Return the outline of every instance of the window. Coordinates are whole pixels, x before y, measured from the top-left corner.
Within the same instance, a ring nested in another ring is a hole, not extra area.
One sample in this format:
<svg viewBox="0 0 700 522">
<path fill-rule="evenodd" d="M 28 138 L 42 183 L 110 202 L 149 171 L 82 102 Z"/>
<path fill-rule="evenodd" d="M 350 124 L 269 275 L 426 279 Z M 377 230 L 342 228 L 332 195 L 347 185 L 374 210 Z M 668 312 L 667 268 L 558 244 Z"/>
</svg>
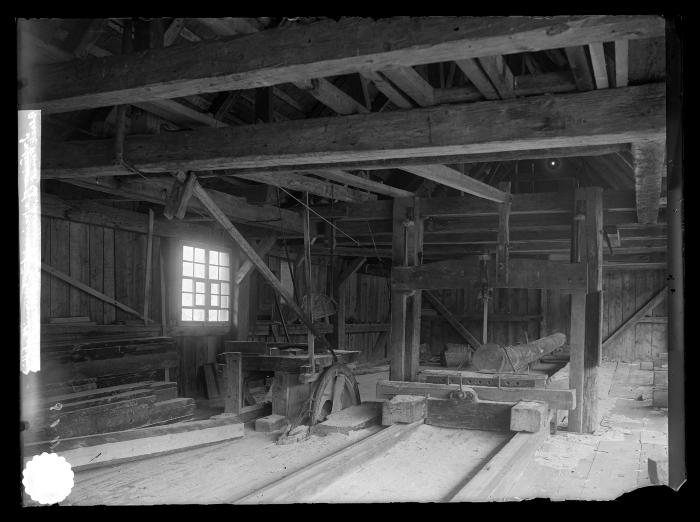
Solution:
<svg viewBox="0 0 700 522">
<path fill-rule="evenodd" d="M 228 252 L 210 249 L 198 246 L 182 244 L 182 253 L 181 321 L 186 322 L 228 322 L 230 306 L 230 257 Z"/>
</svg>

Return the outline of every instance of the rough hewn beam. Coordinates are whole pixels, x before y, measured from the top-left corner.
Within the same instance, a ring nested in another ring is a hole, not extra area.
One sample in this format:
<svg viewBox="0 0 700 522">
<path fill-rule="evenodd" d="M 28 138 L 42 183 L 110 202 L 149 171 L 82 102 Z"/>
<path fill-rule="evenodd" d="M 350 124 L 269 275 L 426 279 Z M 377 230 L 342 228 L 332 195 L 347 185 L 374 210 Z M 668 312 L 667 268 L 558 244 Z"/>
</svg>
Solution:
<svg viewBox="0 0 700 522">
<path fill-rule="evenodd" d="M 364 71 L 360 74 L 374 83 L 375 87 L 391 101 L 396 106 L 403 109 L 409 109 L 413 107 L 412 102 L 378 71 Z"/>
<path fill-rule="evenodd" d="M 40 108 L 49 112 L 61 112 L 227 90 L 245 89 L 367 70 L 377 70 L 453 60 L 582 45 L 592 42 L 664 36 L 664 20 L 658 16 L 558 16 L 548 18 L 526 17 L 448 17 L 392 18 L 378 21 L 352 19 L 271 29 L 259 33 L 117 56 L 40 67 L 36 70 L 22 74 L 20 94 L 21 108 Z"/>
<path fill-rule="evenodd" d="M 609 87 L 609 82 L 607 72 L 605 55 L 602 41 L 588 44 L 595 83 L 597 89 L 604 89 Z"/>
<path fill-rule="evenodd" d="M 665 166 L 665 144 L 662 140 L 658 142 L 633 143 L 632 150 L 634 161 L 634 171 L 638 222 L 643 223 L 656 223 L 658 219 L 662 179 L 666 171 Z"/>
<path fill-rule="evenodd" d="M 486 74 L 484 72 L 476 59 L 457 60 L 455 63 L 473 85 L 486 99 L 493 100 L 499 99 L 499 95 Z"/>
<path fill-rule="evenodd" d="M 349 95 L 324 78 L 314 78 L 314 79 L 299 81 L 294 83 L 299 89 L 303 90 L 337 113 L 342 115 L 346 115 L 360 113 L 369 113 L 368 109 Z"/>
<path fill-rule="evenodd" d="M 421 107 L 426 107 L 434 104 L 434 95 L 432 86 L 412 67 L 399 68 L 383 70 L 382 73 Z"/>
<path fill-rule="evenodd" d="M 501 202 L 505 201 L 505 193 L 494 187 L 463 174 L 460 172 L 444 165 L 427 165 L 423 166 L 402 167 L 402 169 L 413 174 L 456 189 L 462 192 L 492 201 Z"/>
<path fill-rule="evenodd" d="M 615 50 L 615 87 L 624 87 L 628 85 L 629 65 L 629 44 L 627 40 L 618 40 L 614 42 Z"/>
<path fill-rule="evenodd" d="M 330 180 L 364 189 L 379 194 L 386 195 L 392 197 L 412 197 L 415 193 L 401 189 L 352 174 L 341 170 L 333 169 L 326 169 L 310 172 L 310 173 Z"/>
<path fill-rule="evenodd" d="M 354 190 L 344 186 L 308 177 L 298 173 L 255 173 L 249 174 L 236 175 L 236 177 L 257 182 L 298 191 L 308 192 L 325 198 L 348 202 L 358 202 L 376 199 L 375 195 L 360 191 Z M 224 180 L 229 180 L 230 178 L 221 177 Z"/>
<path fill-rule="evenodd" d="M 143 172 L 171 172 L 177 170 L 213 170 L 307 164 L 325 164 L 351 161 L 487 153 L 520 150 L 614 144 L 661 138 L 665 131 L 665 85 L 648 84 L 640 86 L 589 92 L 434 107 L 410 110 L 212 129 L 127 137 L 124 144 L 124 158 Z M 134 174 L 126 169 L 115 166 L 113 140 L 83 140 L 44 146 L 42 152 L 42 177 L 91 177 L 114 174 Z"/>
<path fill-rule="evenodd" d="M 577 86 L 580 91 L 594 90 L 594 81 L 588 63 L 584 47 L 580 46 L 573 46 L 571 47 L 566 47 L 565 52 L 573 75 Z"/>
<path fill-rule="evenodd" d="M 288 231 L 302 232 L 301 217 L 296 213 L 282 208 L 280 216 L 280 208 L 267 205 L 255 205 L 247 203 L 245 199 L 222 192 L 211 190 L 210 195 L 223 210 L 229 218 L 237 222 L 249 223 L 257 226 L 276 229 L 280 229 L 280 219 L 284 220 L 284 229 Z M 172 178 L 150 178 L 146 180 L 132 178 L 118 181 L 113 178 L 102 178 L 98 180 L 83 179 L 66 181 L 77 186 L 142 201 L 147 201 L 165 206 L 167 194 L 172 186 Z M 188 207 L 200 211 L 206 210 L 198 201 L 191 199 Z"/>
<path fill-rule="evenodd" d="M 479 59 L 480 64 L 501 98 L 506 99 L 515 97 L 514 86 L 514 76 L 502 56 L 489 56 L 480 58 Z"/>
</svg>

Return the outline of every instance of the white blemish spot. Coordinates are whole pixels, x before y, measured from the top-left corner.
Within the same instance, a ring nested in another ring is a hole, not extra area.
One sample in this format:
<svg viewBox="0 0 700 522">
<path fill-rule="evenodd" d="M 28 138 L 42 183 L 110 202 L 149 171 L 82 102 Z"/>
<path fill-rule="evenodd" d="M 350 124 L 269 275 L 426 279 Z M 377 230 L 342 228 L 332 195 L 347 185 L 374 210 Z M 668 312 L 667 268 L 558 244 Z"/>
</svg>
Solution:
<svg viewBox="0 0 700 522">
<path fill-rule="evenodd" d="M 65 458 L 53 453 L 44 453 L 36 455 L 27 463 L 23 472 L 23 484 L 26 492 L 31 499 L 42 504 L 53 504 L 63 501 L 70 493 L 74 485 L 74 474 L 70 465 Z"/>
</svg>

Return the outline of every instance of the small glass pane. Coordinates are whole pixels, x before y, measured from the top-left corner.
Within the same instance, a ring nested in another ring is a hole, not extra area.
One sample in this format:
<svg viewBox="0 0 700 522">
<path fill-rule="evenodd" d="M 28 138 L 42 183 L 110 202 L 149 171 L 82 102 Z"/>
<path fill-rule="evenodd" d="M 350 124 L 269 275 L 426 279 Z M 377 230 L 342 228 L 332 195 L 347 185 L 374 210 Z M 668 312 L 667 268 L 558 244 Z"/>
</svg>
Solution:
<svg viewBox="0 0 700 522">
<path fill-rule="evenodd" d="M 229 269 L 222 266 L 219 270 L 219 279 L 225 281 L 229 279 Z"/>
<path fill-rule="evenodd" d="M 210 309 L 208 315 L 208 321 L 217 321 L 217 310 L 215 309 Z"/>
<path fill-rule="evenodd" d="M 194 277 L 201 278 L 205 278 L 205 265 L 203 264 L 195 263 L 194 266 Z"/>
<path fill-rule="evenodd" d="M 228 321 L 228 310 L 219 310 L 218 314 L 219 320 L 220 321 Z"/>
<path fill-rule="evenodd" d="M 229 283 L 225 282 L 222 282 L 221 285 L 221 292 L 219 292 L 223 295 L 230 295 L 229 292 Z"/>
<path fill-rule="evenodd" d="M 219 263 L 219 252 L 217 251 L 212 250 L 209 254 L 209 263 L 214 265 L 218 265 Z"/>
<path fill-rule="evenodd" d="M 193 248 L 188 246 L 183 246 L 183 260 L 188 261 L 192 261 L 193 259 Z"/>
<path fill-rule="evenodd" d="M 182 291 L 188 292 L 192 292 L 192 282 L 194 282 L 190 279 L 183 279 L 182 282 Z"/>
<path fill-rule="evenodd" d="M 193 319 L 196 321 L 204 321 L 205 316 L 204 311 L 205 313 L 204 309 L 194 309 Z"/>
<path fill-rule="evenodd" d="M 193 275 L 193 263 L 189 262 L 183 262 L 183 276 L 188 276 L 192 277 Z"/>
<path fill-rule="evenodd" d="M 183 308 L 182 311 L 182 320 L 185 321 L 191 321 L 192 319 L 192 309 L 188 308 Z"/>
<path fill-rule="evenodd" d="M 205 283 L 203 282 L 198 282 L 200 281 L 196 282 L 196 292 L 199 293 L 204 293 L 205 291 Z"/>
<path fill-rule="evenodd" d="M 219 253 L 219 265 L 222 266 L 229 266 L 229 257 L 228 253 L 224 252 Z"/>
<path fill-rule="evenodd" d="M 217 295 L 211 295 L 211 306 L 219 306 L 219 296 Z"/>
<path fill-rule="evenodd" d="M 182 305 L 185 306 L 191 306 L 193 305 L 192 300 L 192 294 L 190 293 L 184 293 L 183 291 L 182 296 Z"/>
<path fill-rule="evenodd" d="M 219 267 L 214 266 L 210 266 L 209 269 L 209 279 L 215 279 L 215 280 L 219 278 Z"/>
<path fill-rule="evenodd" d="M 205 261 L 205 250 L 200 248 L 195 248 L 194 251 L 195 262 L 202 263 L 206 262 Z"/>
<path fill-rule="evenodd" d="M 198 293 L 197 295 L 196 293 L 196 300 L 195 304 L 198 306 L 204 306 L 205 304 L 205 295 L 203 294 Z"/>
<path fill-rule="evenodd" d="M 228 308 L 229 306 L 229 297 L 227 296 L 223 296 L 222 294 L 221 298 L 221 302 L 220 306 L 223 308 Z"/>
<path fill-rule="evenodd" d="M 219 284 L 217 283 L 211 283 L 211 290 L 210 290 L 212 294 L 219 294 Z"/>
</svg>

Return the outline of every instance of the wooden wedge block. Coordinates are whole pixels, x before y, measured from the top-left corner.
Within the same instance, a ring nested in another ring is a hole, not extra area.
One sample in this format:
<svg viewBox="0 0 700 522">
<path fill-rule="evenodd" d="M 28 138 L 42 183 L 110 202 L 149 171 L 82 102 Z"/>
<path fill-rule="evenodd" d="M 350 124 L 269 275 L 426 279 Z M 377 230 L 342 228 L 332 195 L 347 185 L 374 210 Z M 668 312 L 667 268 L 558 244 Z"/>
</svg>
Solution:
<svg viewBox="0 0 700 522">
<path fill-rule="evenodd" d="M 324 435 L 330 433 L 340 433 L 347 434 L 353 431 L 363 429 L 380 422 L 382 414 L 381 403 L 377 402 L 367 402 L 360 405 L 352 406 L 332 414 L 328 416 L 324 422 L 317 424 L 312 427 L 312 433 Z"/>
<path fill-rule="evenodd" d="M 255 431 L 267 433 L 284 429 L 289 423 L 289 422 L 285 416 L 272 414 L 264 417 L 259 418 L 255 420 Z"/>
<path fill-rule="evenodd" d="M 425 420 L 426 424 L 443 427 L 469 429 L 503 431 L 510 431 L 510 424 L 511 410 L 515 403 L 503 402 L 493 402 L 487 401 L 473 402 L 457 400 L 427 398 L 427 414 Z"/>
<path fill-rule="evenodd" d="M 411 423 L 419 421 L 425 418 L 426 414 L 426 398 L 421 396 L 411 395 L 397 395 L 382 403 L 382 425 L 387 426 L 397 423 Z"/>
<path fill-rule="evenodd" d="M 545 428 L 549 421 L 549 409 L 546 403 L 533 401 L 521 401 L 511 408 L 510 430 L 518 432 L 528 432 L 533 433 Z"/>
</svg>

